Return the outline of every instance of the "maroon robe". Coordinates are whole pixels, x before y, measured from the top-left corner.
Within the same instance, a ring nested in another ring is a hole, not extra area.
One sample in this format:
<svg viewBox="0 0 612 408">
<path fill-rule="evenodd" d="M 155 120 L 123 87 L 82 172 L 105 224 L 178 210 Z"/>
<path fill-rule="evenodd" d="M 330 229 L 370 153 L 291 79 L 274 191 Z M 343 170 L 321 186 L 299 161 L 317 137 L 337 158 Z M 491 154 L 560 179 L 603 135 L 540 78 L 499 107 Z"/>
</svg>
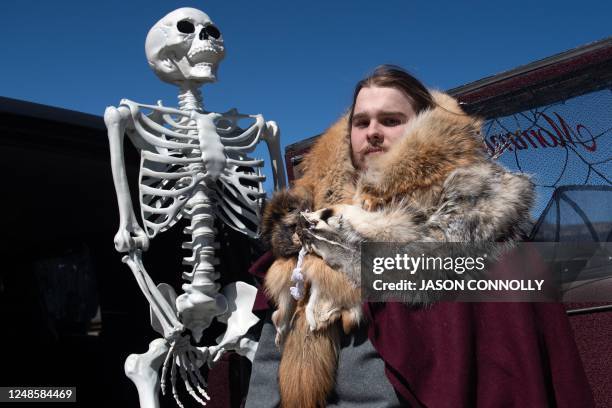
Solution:
<svg viewBox="0 0 612 408">
<path fill-rule="evenodd" d="M 365 314 L 369 320 L 369 339 L 385 363 L 387 377 L 400 396 L 413 406 L 443 407 L 594 407 L 593 398 L 564 308 L 559 303 L 461 303 L 441 302 L 425 308 L 408 307 L 400 303 L 364 303 Z M 249 269 L 252 274 L 263 277 L 274 259 L 268 251 Z M 260 290 L 253 310 L 269 309 L 269 302 Z"/>
</svg>

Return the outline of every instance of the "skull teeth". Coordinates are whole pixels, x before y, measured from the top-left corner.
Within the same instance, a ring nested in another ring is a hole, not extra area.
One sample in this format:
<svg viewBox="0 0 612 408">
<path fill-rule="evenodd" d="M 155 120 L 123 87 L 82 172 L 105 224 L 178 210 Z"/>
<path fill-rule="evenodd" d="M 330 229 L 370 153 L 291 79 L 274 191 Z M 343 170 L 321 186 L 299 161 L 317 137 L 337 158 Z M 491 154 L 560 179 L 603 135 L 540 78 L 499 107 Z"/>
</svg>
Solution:
<svg viewBox="0 0 612 408">
<path fill-rule="evenodd" d="M 194 49 L 189 52 L 188 56 L 189 58 L 193 58 L 197 56 L 199 54 L 204 53 L 208 55 L 212 54 L 215 55 L 219 53 L 219 51 L 215 48 L 207 46 L 203 47 L 199 47 Z"/>
</svg>

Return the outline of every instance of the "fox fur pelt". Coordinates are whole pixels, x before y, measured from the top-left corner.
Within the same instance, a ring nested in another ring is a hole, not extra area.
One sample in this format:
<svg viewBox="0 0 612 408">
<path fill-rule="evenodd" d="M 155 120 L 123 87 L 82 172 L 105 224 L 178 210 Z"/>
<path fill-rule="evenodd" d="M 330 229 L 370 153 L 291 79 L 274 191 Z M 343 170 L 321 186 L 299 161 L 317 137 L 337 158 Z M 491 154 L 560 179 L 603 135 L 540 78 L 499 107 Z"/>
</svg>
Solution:
<svg viewBox="0 0 612 408">
<path fill-rule="evenodd" d="M 277 306 L 273 319 L 277 332 L 276 344 L 283 349 L 279 370 L 279 383 L 282 407 L 323 407 L 329 394 L 333 390 L 339 338 L 343 329 L 346 333 L 361 322 L 361 311 L 358 271 L 351 265 L 358 257 L 359 244 L 363 241 L 513 242 L 524 238 L 530 227 L 529 211 L 534 199 L 533 185 L 527 176 L 511 173 L 491 161 L 483 145 L 480 120 L 464 113 L 452 97 L 432 91 L 435 107 L 419 114 L 410 122 L 405 136 L 386 153 L 371 160 L 366 171 L 358 173 L 352 165 L 349 132 L 345 116 L 322 135 L 305 158 L 302 167 L 303 174 L 291 190 L 277 193 L 266 206 L 261 226 L 262 237 L 270 245 L 276 260 L 267 273 L 265 285 L 267 293 Z M 305 257 L 303 268 L 306 284 L 307 295 L 297 303 L 290 295 L 291 275 L 299 251 L 303 244 L 313 252 Z M 304 217 L 299 214 L 307 210 L 313 212 Z M 338 247 L 354 253 L 346 254 Z"/>
</svg>

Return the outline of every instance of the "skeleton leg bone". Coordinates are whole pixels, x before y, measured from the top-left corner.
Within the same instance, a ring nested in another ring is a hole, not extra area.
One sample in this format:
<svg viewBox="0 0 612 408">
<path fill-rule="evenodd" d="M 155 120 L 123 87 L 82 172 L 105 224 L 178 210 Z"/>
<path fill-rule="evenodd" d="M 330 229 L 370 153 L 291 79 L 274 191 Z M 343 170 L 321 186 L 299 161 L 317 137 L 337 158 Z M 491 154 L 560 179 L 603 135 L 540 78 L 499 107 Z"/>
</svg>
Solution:
<svg viewBox="0 0 612 408">
<path fill-rule="evenodd" d="M 124 367 L 126 376 L 130 378 L 137 388 L 139 396 L 140 408 L 159 408 L 159 402 L 157 397 L 160 385 L 158 371 L 168 351 L 168 343 L 163 339 L 156 339 L 149 344 L 149 348 L 147 352 L 143 354 L 133 354 L 129 355 L 125 362 Z"/>
</svg>

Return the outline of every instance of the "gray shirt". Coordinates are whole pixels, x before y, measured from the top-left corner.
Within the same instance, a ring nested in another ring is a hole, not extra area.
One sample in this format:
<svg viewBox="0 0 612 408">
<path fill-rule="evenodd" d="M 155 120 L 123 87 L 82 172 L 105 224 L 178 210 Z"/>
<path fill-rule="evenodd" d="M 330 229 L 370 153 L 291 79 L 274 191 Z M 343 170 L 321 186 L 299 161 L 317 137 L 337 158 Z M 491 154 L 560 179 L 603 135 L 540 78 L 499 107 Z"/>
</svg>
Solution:
<svg viewBox="0 0 612 408">
<path fill-rule="evenodd" d="M 367 328 L 363 327 L 349 335 L 342 337 L 336 379 L 336 387 L 328 399 L 327 407 L 342 408 L 378 408 L 402 407 L 393 388 L 385 375 L 384 363 L 372 345 L 367 336 Z M 280 400 L 277 375 L 281 355 L 274 343 L 276 331 L 268 316 L 264 324 L 260 338 L 258 348 L 253 365 L 247 399 L 246 408 L 271 408 L 279 406 Z"/>
</svg>

